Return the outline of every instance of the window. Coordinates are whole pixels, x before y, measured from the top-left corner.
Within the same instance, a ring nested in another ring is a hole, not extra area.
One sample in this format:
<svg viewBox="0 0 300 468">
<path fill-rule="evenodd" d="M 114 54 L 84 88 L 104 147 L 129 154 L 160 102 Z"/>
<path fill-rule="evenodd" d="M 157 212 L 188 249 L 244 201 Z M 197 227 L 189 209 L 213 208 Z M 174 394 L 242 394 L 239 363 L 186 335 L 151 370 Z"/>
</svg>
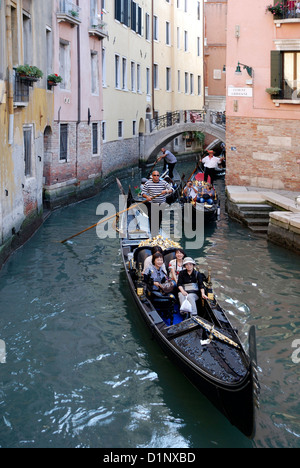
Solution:
<svg viewBox="0 0 300 468">
<path fill-rule="evenodd" d="M 154 16 L 153 19 L 154 25 L 153 23 L 154 33 L 153 31 L 154 38 L 152 38 L 156 41 L 158 41 L 158 20 L 157 16 Z"/>
<path fill-rule="evenodd" d="M 158 69 L 158 65 L 156 64 L 154 64 L 153 76 L 154 82 L 154 88 L 157 89 L 159 88 L 159 84 Z"/>
<path fill-rule="evenodd" d="M 286 99 L 295 100 L 299 98 L 298 94 L 300 94 L 300 52 L 296 51 L 271 51 L 271 87 L 278 88 L 281 90 L 278 96 L 279 99 Z"/>
<path fill-rule="evenodd" d="M 150 95 L 151 93 L 150 89 L 151 85 L 150 76 L 150 68 L 146 68 L 146 91 L 147 95 Z"/>
<path fill-rule="evenodd" d="M 166 44 L 169 45 L 170 45 L 170 23 L 168 22 L 166 22 Z"/>
<path fill-rule="evenodd" d="M 126 58 L 122 58 L 122 88 L 123 90 L 127 90 L 127 60 Z"/>
<path fill-rule="evenodd" d="M 91 51 L 91 90 L 92 94 L 97 95 L 99 95 L 99 74 L 98 57 L 98 53 L 94 51 Z"/>
<path fill-rule="evenodd" d="M 102 50 L 102 83 L 103 87 L 106 87 L 106 50 L 104 47 Z"/>
<path fill-rule="evenodd" d="M 92 126 L 92 151 L 93 155 L 97 155 L 98 153 L 98 123 L 93 123 Z"/>
<path fill-rule="evenodd" d="M 90 0 L 90 10 L 91 24 L 98 24 L 98 0 Z"/>
<path fill-rule="evenodd" d="M 106 123 L 104 120 L 101 125 L 102 137 L 102 141 L 105 142 L 106 140 Z"/>
<path fill-rule="evenodd" d="M 189 73 L 185 72 L 185 94 L 188 94 L 188 74 Z"/>
<path fill-rule="evenodd" d="M 52 56 L 53 58 L 52 41 L 52 33 L 50 28 L 46 27 L 46 47 L 47 67 L 47 75 L 51 74 L 53 69 L 52 63 L 53 61 Z"/>
<path fill-rule="evenodd" d="M 137 92 L 141 93 L 141 67 L 139 63 L 137 66 Z"/>
<path fill-rule="evenodd" d="M 60 161 L 67 161 L 68 153 L 68 124 L 60 124 Z"/>
<path fill-rule="evenodd" d="M 188 50 L 188 32 L 186 31 L 184 31 L 184 51 L 187 52 Z"/>
<path fill-rule="evenodd" d="M 166 69 L 166 89 L 167 91 L 171 91 L 171 70 L 168 66 Z"/>
<path fill-rule="evenodd" d="M 136 91 L 136 66 L 135 62 L 131 62 L 131 91 L 134 92 Z"/>
<path fill-rule="evenodd" d="M 287 52 L 283 54 L 283 93 L 285 99 L 296 99 L 300 97 L 300 52 Z"/>
<path fill-rule="evenodd" d="M 123 121 L 118 121 L 118 138 L 121 138 L 119 139 L 123 138 Z"/>
<path fill-rule="evenodd" d="M 193 96 L 194 92 L 194 75 L 192 74 L 190 74 L 190 94 L 192 94 Z"/>
<path fill-rule="evenodd" d="M 120 59 L 119 55 L 115 55 L 115 88 L 120 89 Z"/>
<path fill-rule="evenodd" d="M 198 96 L 201 96 L 201 76 L 198 76 Z"/>
<path fill-rule="evenodd" d="M 60 63 L 60 74 L 63 80 L 61 84 L 61 88 L 69 90 L 71 89 L 71 59 L 70 44 L 69 42 L 62 39 L 60 39 L 59 59 Z"/>
<path fill-rule="evenodd" d="M 20 60 L 19 53 L 19 37 L 18 30 L 19 32 L 18 26 L 18 22 L 17 9 L 12 6 L 11 9 L 11 14 L 12 34 L 12 54 L 13 66 L 15 66 L 19 65 Z"/>
<path fill-rule="evenodd" d="M 133 132 L 133 136 L 136 136 L 136 127 L 137 127 L 136 123 L 137 125 L 136 121 L 133 121 L 133 127 L 132 128 Z"/>
<path fill-rule="evenodd" d="M 146 25 L 145 32 L 145 39 L 149 41 L 150 41 L 151 34 L 150 33 L 150 16 L 147 12 L 146 14 L 145 23 L 146 21 L 145 27 Z"/>
<path fill-rule="evenodd" d="M 32 62 L 32 53 L 33 49 L 32 38 L 32 27 L 31 18 L 29 14 L 23 11 L 23 59 L 25 64 L 31 64 Z"/>
<path fill-rule="evenodd" d="M 33 128 L 29 127 L 23 129 L 24 145 L 24 152 L 25 172 L 25 176 L 29 178 L 32 174 L 32 129 Z"/>
</svg>

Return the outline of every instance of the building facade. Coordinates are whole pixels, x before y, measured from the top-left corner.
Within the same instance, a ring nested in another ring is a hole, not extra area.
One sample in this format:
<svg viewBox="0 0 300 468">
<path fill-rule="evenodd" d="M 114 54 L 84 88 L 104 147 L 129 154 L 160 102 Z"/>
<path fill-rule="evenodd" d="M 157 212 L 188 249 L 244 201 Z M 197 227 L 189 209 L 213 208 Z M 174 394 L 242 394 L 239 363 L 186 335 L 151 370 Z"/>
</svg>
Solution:
<svg viewBox="0 0 300 468">
<path fill-rule="evenodd" d="M 203 109 L 204 102 L 203 69 L 203 1 L 185 0 L 155 2 L 151 0 L 130 1 L 117 0 L 106 7 L 103 14 L 109 33 L 103 42 L 103 120 L 102 127 L 103 149 L 103 171 L 105 175 L 112 171 L 128 165 L 136 165 L 143 156 L 143 147 L 144 135 L 148 133 L 151 127 L 151 120 L 181 110 Z M 177 138 L 173 145 L 175 150 L 182 150 L 182 138 Z"/>
<path fill-rule="evenodd" d="M 102 128 L 103 158 L 103 171 L 104 175 L 128 166 L 138 165 L 140 149 L 145 131 L 145 121 L 151 114 L 151 69 L 152 57 L 151 34 L 152 0 L 127 1 L 118 0 L 114 2 L 107 2 L 103 14 L 103 20 L 107 24 L 108 36 L 104 39 L 102 55 L 103 67 L 103 115 Z"/>
<path fill-rule="evenodd" d="M 300 164 L 299 151 L 300 139 L 299 132 L 300 106 L 300 19 L 296 9 L 296 2 L 284 1 L 282 11 L 278 17 L 266 9 L 266 4 L 258 0 L 244 2 L 241 10 L 239 0 L 228 0 L 227 59 L 227 164 L 227 172 L 226 181 L 228 185 L 243 185 L 267 188 L 292 190 L 296 191 L 300 189 Z"/>
<path fill-rule="evenodd" d="M 0 58 L 0 263 L 4 260 L 12 250 L 26 240 L 41 222 L 43 210 L 43 195 L 44 134 L 46 126 L 52 123 L 53 107 L 53 96 L 47 92 L 47 70 L 49 65 L 48 61 L 50 56 L 49 34 L 51 30 L 52 16 L 52 7 L 51 2 L 41 2 L 37 0 L 21 0 L 12 2 L 7 0 L 0 3 L 0 41 L 1 45 Z M 38 68 L 22 71 L 18 67 L 25 64 Z M 46 52 L 40 54 L 41 49 Z"/>
<path fill-rule="evenodd" d="M 206 0 L 204 4 L 204 12 L 205 22 L 204 29 L 205 33 L 204 50 L 204 66 L 205 88 L 205 104 L 207 108 L 220 112 L 226 110 L 226 52 L 227 48 L 226 44 L 227 38 L 227 0 Z"/>
<path fill-rule="evenodd" d="M 44 203 L 51 208 L 93 195 L 99 190 L 102 175 L 103 153 L 101 143 L 101 125 L 103 109 L 102 84 L 102 42 L 107 33 L 102 17 L 102 0 L 77 1 L 76 4 L 66 0 L 54 0 L 52 11 L 52 45 L 53 49 L 52 60 L 52 73 L 58 74 L 63 80 L 56 86 L 51 87 L 49 92 L 53 94 L 54 104 L 54 113 L 52 125 L 48 127 L 45 142 L 44 186 Z"/>
</svg>

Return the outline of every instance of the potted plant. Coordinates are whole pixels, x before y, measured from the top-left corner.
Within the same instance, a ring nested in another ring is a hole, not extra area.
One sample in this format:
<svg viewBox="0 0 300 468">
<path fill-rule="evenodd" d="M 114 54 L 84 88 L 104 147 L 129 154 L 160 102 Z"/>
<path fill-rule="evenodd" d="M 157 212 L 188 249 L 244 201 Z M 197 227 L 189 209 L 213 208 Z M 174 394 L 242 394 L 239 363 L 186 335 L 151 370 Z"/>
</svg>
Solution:
<svg viewBox="0 0 300 468">
<path fill-rule="evenodd" d="M 266 10 L 267 12 L 271 12 L 274 16 L 274 19 L 283 19 L 284 15 L 284 4 L 283 2 L 279 2 L 274 5 L 271 5 L 267 6 Z"/>
<path fill-rule="evenodd" d="M 266 89 L 266 92 L 271 95 L 272 98 L 275 99 L 279 97 L 281 92 L 281 88 L 275 87 L 271 87 Z"/>
<path fill-rule="evenodd" d="M 55 86 L 63 81 L 62 77 L 60 75 L 52 73 L 48 75 L 47 80 L 48 84 L 50 87 Z"/>
<path fill-rule="evenodd" d="M 38 67 L 25 64 L 26 65 L 21 65 L 16 68 L 16 72 L 17 72 L 21 79 L 28 81 L 37 81 L 43 77 L 43 73 Z"/>
<path fill-rule="evenodd" d="M 78 12 L 75 10 L 71 9 L 70 11 L 69 9 L 69 14 L 75 18 L 79 16 Z"/>
</svg>

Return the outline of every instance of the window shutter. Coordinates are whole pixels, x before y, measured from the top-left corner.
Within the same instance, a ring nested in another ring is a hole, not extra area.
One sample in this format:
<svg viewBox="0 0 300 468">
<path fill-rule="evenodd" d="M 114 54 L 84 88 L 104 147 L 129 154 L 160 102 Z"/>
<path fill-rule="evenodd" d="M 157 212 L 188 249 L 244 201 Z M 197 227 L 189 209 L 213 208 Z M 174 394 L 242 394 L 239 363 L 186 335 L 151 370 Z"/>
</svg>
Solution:
<svg viewBox="0 0 300 468">
<path fill-rule="evenodd" d="M 271 51 L 271 87 L 277 87 L 282 89 L 282 80 L 283 82 L 282 75 L 282 53 L 279 51 Z"/>
</svg>

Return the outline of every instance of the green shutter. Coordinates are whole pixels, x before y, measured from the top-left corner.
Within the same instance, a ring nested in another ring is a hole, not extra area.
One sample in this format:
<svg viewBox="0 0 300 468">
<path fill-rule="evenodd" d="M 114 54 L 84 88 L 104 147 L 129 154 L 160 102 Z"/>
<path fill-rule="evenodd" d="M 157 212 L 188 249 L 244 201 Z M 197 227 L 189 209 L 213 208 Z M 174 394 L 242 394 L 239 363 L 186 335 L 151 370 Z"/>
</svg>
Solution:
<svg viewBox="0 0 300 468">
<path fill-rule="evenodd" d="M 282 89 L 282 53 L 279 51 L 271 51 L 271 87 L 277 87 Z"/>
</svg>

